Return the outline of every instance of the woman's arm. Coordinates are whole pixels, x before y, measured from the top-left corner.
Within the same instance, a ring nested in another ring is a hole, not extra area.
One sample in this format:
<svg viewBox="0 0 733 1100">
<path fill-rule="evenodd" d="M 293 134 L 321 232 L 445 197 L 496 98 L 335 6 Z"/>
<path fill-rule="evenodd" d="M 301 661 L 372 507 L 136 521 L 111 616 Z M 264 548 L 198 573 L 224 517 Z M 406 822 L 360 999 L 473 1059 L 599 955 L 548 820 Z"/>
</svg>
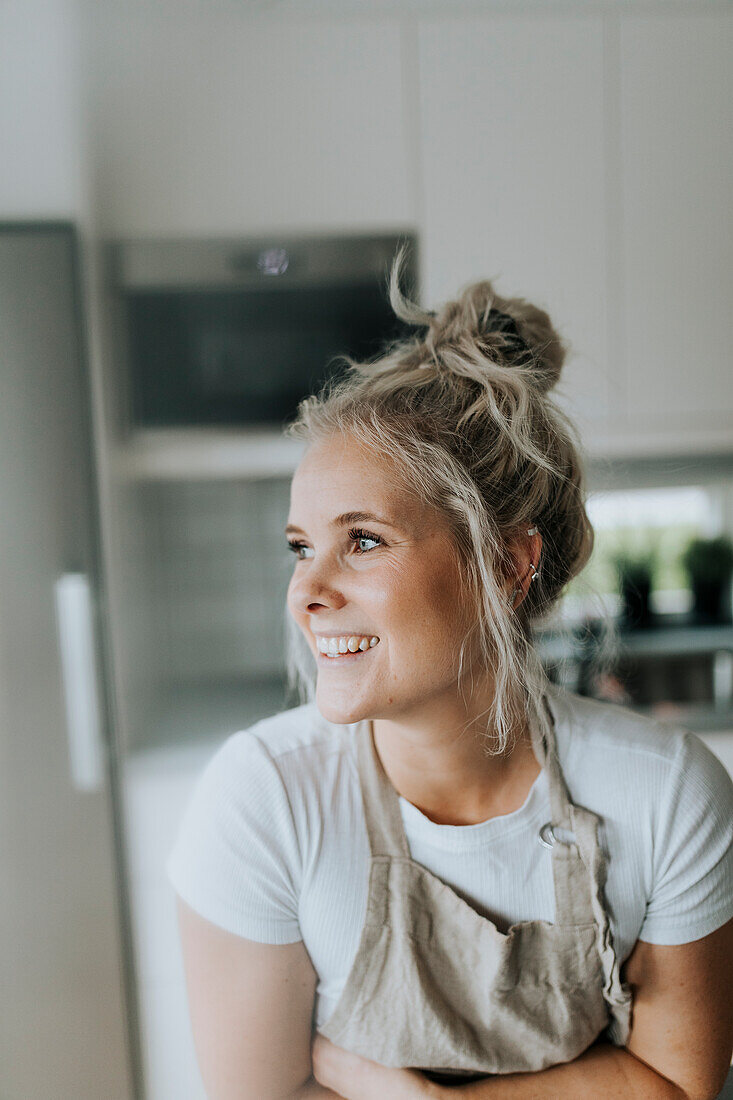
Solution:
<svg viewBox="0 0 733 1100">
<path fill-rule="evenodd" d="M 434 1100 L 544 1100 L 586 1100 L 590 1096 L 599 1100 L 715 1100 L 725 1081 L 733 1048 L 733 921 L 698 941 L 677 946 L 660 946 L 638 941 L 626 964 L 624 977 L 635 991 L 632 1026 L 626 1049 L 602 1042 L 593 1046 L 576 1060 L 534 1073 L 499 1075 L 470 1084 L 449 1087 L 437 1085 L 410 1070 L 390 1070 L 379 1067 L 364 1073 L 353 1056 L 320 1039 L 321 1049 L 314 1061 L 317 1076 L 350 1100 L 417 1100 L 420 1096 Z M 320 1065 L 327 1066 L 328 1073 L 319 1074 Z"/>
<path fill-rule="evenodd" d="M 661 946 L 638 941 L 626 964 L 624 976 L 634 991 L 632 1028 L 625 1049 L 606 1044 L 595 1046 L 573 1062 L 534 1074 L 519 1074 L 462 1088 L 463 1100 L 490 1100 L 491 1096 L 537 1098 L 562 1096 L 568 1100 L 585 1097 L 632 1098 L 668 1097 L 683 1100 L 714 1100 L 722 1088 L 730 1065 L 733 1042 L 733 920 L 699 941 L 676 946 Z"/>
<path fill-rule="evenodd" d="M 489 1079 L 471 1085 L 425 1093 L 426 1099 L 443 1100 L 451 1095 L 462 1100 L 531 1100 L 586 1100 L 589 1096 L 596 1100 L 687 1100 L 693 1098 L 674 1083 L 628 1052 L 611 1044 L 604 1043 L 595 1045 L 574 1061 L 535 1073 L 513 1074 Z M 704 1095 L 714 1100 L 719 1090 Z"/>
<path fill-rule="evenodd" d="M 311 1024 L 316 984 L 316 975 L 303 942 L 281 945 L 257 943 L 225 931 L 204 919 L 178 898 L 178 915 L 193 1035 L 201 1074 L 209 1100 L 340 1100 L 339 1095 L 312 1079 L 311 1044 Z"/>
</svg>

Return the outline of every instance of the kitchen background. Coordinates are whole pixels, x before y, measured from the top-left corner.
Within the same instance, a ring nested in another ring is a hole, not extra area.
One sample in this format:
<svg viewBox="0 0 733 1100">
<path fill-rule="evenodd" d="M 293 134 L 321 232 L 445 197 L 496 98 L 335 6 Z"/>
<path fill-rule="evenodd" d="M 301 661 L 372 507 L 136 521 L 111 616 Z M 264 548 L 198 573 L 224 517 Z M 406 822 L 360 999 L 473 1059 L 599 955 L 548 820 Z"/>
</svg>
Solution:
<svg viewBox="0 0 733 1100">
<path fill-rule="evenodd" d="M 135 411 L 128 295 L 115 260 L 124 245 L 215 241 L 221 247 L 281 248 L 285 242 L 412 238 L 420 300 L 432 306 L 478 276 L 544 304 L 573 348 L 558 398 L 580 425 L 598 545 L 590 567 L 537 638 L 553 679 L 694 729 L 733 772 L 733 633 L 727 539 L 733 536 L 733 257 L 731 253 L 733 17 L 729 4 L 705 0 L 545 0 L 422 0 L 240 0 L 0 0 L 0 300 L 9 392 L 2 428 L 4 562 L 0 578 L 1 811 L 4 943 L 14 945 L 3 971 L 0 1090 L 3 1098 L 202 1100 L 203 1092 L 192 1047 L 172 898 L 162 868 L 195 777 L 225 735 L 297 701 L 286 689 L 283 662 L 283 607 L 290 563 L 282 534 L 299 447 L 265 424 L 147 424 Z M 58 576 L 91 577 L 91 594 L 71 580 L 71 622 L 96 625 L 96 708 L 70 706 L 68 662 L 55 641 L 65 622 Z M 696 550 L 704 581 L 719 572 L 721 597 L 707 595 L 683 561 L 692 538 L 717 541 Z M 44 279 L 28 279 L 20 238 L 49 243 Z M 49 552 L 63 524 L 88 531 L 88 550 Z M 63 413 L 73 377 L 79 388 L 78 420 Z M 67 473 L 79 481 L 71 513 L 61 485 Z M 204 261 L 187 282 L 203 293 Z M 43 584 L 31 569 L 43 547 Z"/>
</svg>

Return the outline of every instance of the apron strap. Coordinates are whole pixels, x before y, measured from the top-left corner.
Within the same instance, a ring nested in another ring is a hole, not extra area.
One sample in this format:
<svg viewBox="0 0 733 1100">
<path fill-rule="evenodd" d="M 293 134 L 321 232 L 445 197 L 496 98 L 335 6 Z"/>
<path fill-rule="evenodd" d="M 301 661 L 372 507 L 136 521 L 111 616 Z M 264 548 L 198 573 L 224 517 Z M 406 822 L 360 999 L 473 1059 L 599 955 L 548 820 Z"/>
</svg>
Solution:
<svg viewBox="0 0 733 1100">
<path fill-rule="evenodd" d="M 555 925 L 578 925 L 594 923 L 595 918 L 593 899 L 593 885 L 592 876 L 594 853 L 597 848 L 597 819 L 593 814 L 579 807 L 571 807 L 571 830 L 576 842 L 565 843 L 556 838 L 551 853 L 555 894 Z"/>
<path fill-rule="evenodd" d="M 536 708 L 530 700 L 527 716 L 534 752 L 539 764 L 547 773 L 552 820 L 552 824 L 567 830 L 571 830 L 571 804 L 569 795 L 559 763 L 555 732 L 555 719 L 545 695 Z"/>
<path fill-rule="evenodd" d="M 555 923 L 567 925 L 596 922 L 597 942 L 604 978 L 603 995 L 610 1012 L 609 1036 L 616 1045 L 625 1045 L 630 1029 L 632 994 L 630 987 L 621 981 L 619 962 L 615 954 L 609 914 L 606 905 L 604 890 L 607 872 L 607 861 L 599 837 L 600 818 L 588 809 L 572 804 L 558 761 L 555 734 L 555 714 L 551 705 L 551 696 L 547 692 L 545 699 L 548 745 L 538 743 L 534 751 L 543 752 L 547 762 L 553 824 L 560 823 L 567 812 L 575 844 L 565 845 L 556 839 L 552 849 L 552 860 L 556 907 Z M 532 727 L 533 745 L 536 728 Z"/>
<path fill-rule="evenodd" d="M 536 711 L 530 704 L 529 721 L 533 747 L 538 760 L 547 773 L 552 818 L 553 840 L 551 855 L 555 896 L 555 923 L 559 925 L 573 925 L 594 922 L 592 869 L 597 848 L 597 818 L 589 811 L 576 807 L 571 801 L 559 762 L 555 729 L 555 717 L 546 693 Z"/>
<path fill-rule="evenodd" d="M 367 830 L 372 857 L 385 856 L 396 858 L 411 858 L 404 830 L 397 793 L 387 777 L 375 747 L 371 720 L 364 720 L 359 723 L 356 735 L 357 761 Z"/>
</svg>

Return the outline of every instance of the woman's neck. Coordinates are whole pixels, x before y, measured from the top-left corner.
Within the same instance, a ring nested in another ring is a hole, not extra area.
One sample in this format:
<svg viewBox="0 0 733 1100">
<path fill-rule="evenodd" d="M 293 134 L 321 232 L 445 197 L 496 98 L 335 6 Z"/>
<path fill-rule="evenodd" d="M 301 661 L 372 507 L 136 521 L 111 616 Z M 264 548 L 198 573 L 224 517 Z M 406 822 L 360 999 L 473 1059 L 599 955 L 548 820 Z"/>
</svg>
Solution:
<svg viewBox="0 0 733 1100">
<path fill-rule="evenodd" d="M 439 715 L 433 714 L 428 721 L 374 719 L 372 723 L 376 748 L 388 778 L 398 793 L 434 822 L 441 824 L 469 825 L 512 812 L 521 807 L 541 769 L 534 752 L 528 727 L 518 728 L 509 751 L 500 755 L 487 755 L 485 724 L 479 717 L 464 728 L 465 722 L 451 724 L 449 714 L 442 723 Z"/>
</svg>

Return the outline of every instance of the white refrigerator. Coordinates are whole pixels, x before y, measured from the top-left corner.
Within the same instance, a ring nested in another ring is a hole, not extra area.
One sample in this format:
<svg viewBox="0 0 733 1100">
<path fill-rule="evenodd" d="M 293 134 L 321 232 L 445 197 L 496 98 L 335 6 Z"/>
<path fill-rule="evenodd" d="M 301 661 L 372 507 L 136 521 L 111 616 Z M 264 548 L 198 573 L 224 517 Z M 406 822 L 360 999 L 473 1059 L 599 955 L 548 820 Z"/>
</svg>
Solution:
<svg viewBox="0 0 733 1100">
<path fill-rule="evenodd" d="M 129 913 L 125 884 L 114 711 L 105 640 L 105 595 L 100 566 L 99 530 L 77 232 L 69 223 L 0 223 L 0 881 L 0 1095 L 5 1100 L 124 1100 L 141 1095 Z"/>
</svg>

